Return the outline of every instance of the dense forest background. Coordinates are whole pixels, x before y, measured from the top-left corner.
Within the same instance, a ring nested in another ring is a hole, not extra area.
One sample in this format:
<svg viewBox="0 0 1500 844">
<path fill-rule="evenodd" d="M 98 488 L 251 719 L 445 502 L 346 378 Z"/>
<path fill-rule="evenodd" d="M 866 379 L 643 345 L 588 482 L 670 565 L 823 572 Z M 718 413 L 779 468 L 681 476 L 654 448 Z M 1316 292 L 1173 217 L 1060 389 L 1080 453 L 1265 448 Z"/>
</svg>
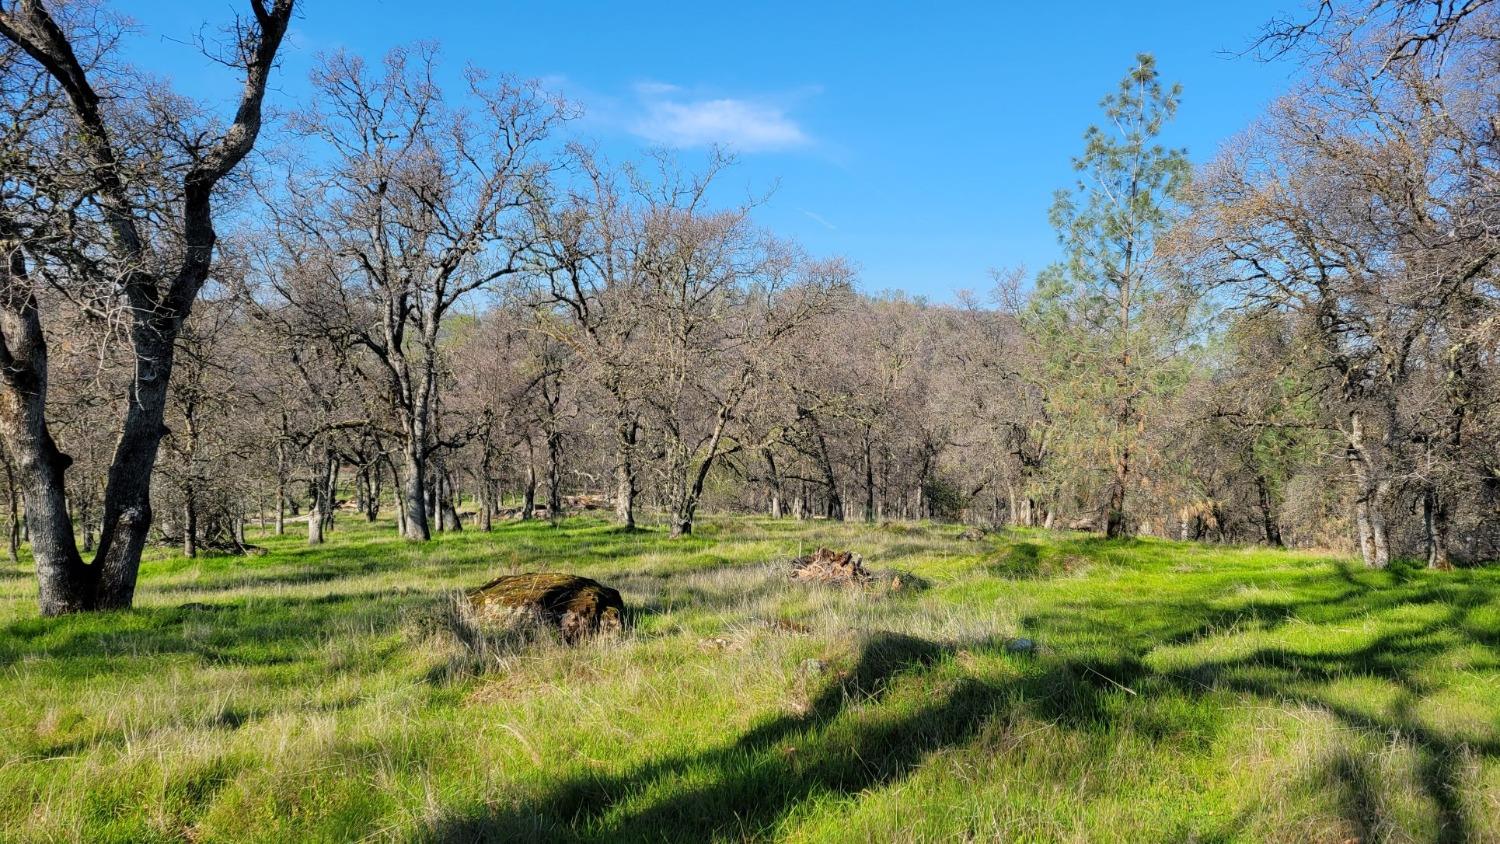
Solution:
<svg viewBox="0 0 1500 844">
<path fill-rule="evenodd" d="M 850 261 L 813 255 L 755 223 L 756 201 L 723 187 L 731 152 L 609 161 L 570 132 L 576 107 L 534 83 L 472 70 L 462 91 L 440 87 L 431 44 L 373 57 L 328 53 L 313 79 L 314 95 L 262 129 L 258 110 L 291 3 L 259 4 L 223 44 L 225 62 L 244 69 L 247 90 L 230 124 L 110 57 L 122 23 L 96 4 L 0 4 L 0 234 L 7 248 L 3 416 L 12 557 L 28 533 L 47 582 L 64 591 L 87 579 L 81 553 L 118 557 L 125 572 L 145 541 L 241 550 L 247 522 L 303 531 L 317 544 L 345 518 L 376 519 L 384 507 L 407 538 L 604 507 L 624 526 L 656 522 L 688 534 L 702 508 L 863 521 L 928 518 L 1355 551 L 1372 567 L 1415 556 L 1438 568 L 1500 557 L 1500 424 L 1497 154 L 1500 18 L 1490 2 L 1390 2 L 1320 7 L 1267 29 L 1257 51 L 1300 68 L 1295 87 L 1205 166 L 1193 167 L 1171 139 L 1181 92 L 1142 54 L 1080 139 L 1076 183 L 1059 191 L 1050 215 L 1067 258 L 1053 267 L 996 271 L 994 287 L 949 304 L 861 291 Z"/>
</svg>

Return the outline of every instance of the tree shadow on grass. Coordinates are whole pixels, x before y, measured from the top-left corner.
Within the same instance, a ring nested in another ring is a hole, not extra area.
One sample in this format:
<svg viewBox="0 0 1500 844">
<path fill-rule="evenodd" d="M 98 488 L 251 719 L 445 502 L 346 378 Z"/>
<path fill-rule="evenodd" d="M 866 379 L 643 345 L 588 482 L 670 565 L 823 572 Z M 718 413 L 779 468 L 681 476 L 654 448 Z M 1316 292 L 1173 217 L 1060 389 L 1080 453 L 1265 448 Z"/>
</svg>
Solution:
<svg viewBox="0 0 1500 844">
<path fill-rule="evenodd" d="M 1137 660 L 1103 661 L 1048 657 L 1022 675 L 1001 681 L 956 676 L 916 702 L 876 708 L 905 676 L 922 675 L 943 659 L 959 653 L 996 654 L 1004 650 L 1004 640 L 986 639 L 958 644 L 941 644 L 893 632 L 866 637 L 854 666 L 823 689 L 802 713 L 779 716 L 750 729 L 732 743 L 705 751 L 657 759 L 621 774 L 577 777 L 555 785 L 532 801 L 516 806 L 487 806 L 446 818 L 429 831 L 428 840 L 439 842 L 496 842 L 518 840 L 595 841 L 673 841 L 754 840 L 769 837 L 797 806 L 811 799 L 850 797 L 902 781 L 936 752 L 969 745 L 994 728 L 1007 734 L 1015 715 L 1038 716 L 1070 729 L 1089 730 L 1107 741 L 1115 711 L 1109 702 L 1120 694 L 1118 678 L 1134 682 L 1147 671 Z M 1165 728 L 1157 738 L 1174 740 L 1178 736 Z"/>
<path fill-rule="evenodd" d="M 1428 668 L 1465 646 L 1500 647 L 1500 632 L 1473 621 L 1471 612 L 1492 602 L 1500 591 L 1496 583 L 1450 575 L 1439 582 L 1404 571 L 1357 574 L 1345 565 L 1337 565 L 1335 578 L 1343 587 L 1322 597 L 1253 602 L 1229 609 L 1208 600 L 1165 601 L 1155 607 L 1149 633 L 1112 626 L 1122 646 L 1112 663 L 1099 658 L 1082 665 L 1145 698 L 1169 694 L 1193 697 L 1223 690 L 1280 705 L 1301 705 L 1327 713 L 1345 727 L 1389 739 L 1401 739 L 1417 756 L 1421 789 L 1434 807 L 1434 840 L 1445 844 L 1475 840 L 1476 822 L 1463 798 L 1464 759 L 1474 755 L 1491 760 L 1500 759 L 1500 737 L 1495 734 L 1462 736 L 1424 724 L 1416 711 L 1422 700 L 1443 690 L 1424 677 Z M 1385 621 L 1391 628 L 1354 647 L 1341 647 L 1337 641 L 1297 648 L 1271 643 L 1228 657 L 1209 656 L 1168 671 L 1151 668 L 1146 657 L 1156 646 L 1190 646 L 1229 633 L 1269 634 L 1311 620 L 1321 624 L 1341 624 L 1370 619 L 1392 609 L 1440 606 L 1439 617 L 1419 622 L 1400 618 Z M 1379 816 L 1378 782 L 1368 767 L 1346 752 L 1330 762 L 1329 777 L 1343 786 L 1340 798 L 1347 821 L 1362 835 L 1384 836 L 1393 821 Z M 1043 637 L 1085 638 L 1087 626 L 1111 615 L 1112 607 L 1073 605 L 1063 612 L 1028 616 L 1023 624 Z M 1353 706 L 1336 696 L 1334 685 L 1347 680 L 1376 680 L 1397 692 L 1383 712 Z M 1102 710 L 1089 713 L 1087 697 L 1052 698 L 1041 714 L 1067 724 L 1108 714 Z"/>
<path fill-rule="evenodd" d="M 852 794 L 899 779 L 933 751 L 965 742 L 988 720 L 998 700 L 999 689 L 974 680 L 961 680 L 946 694 L 897 719 L 860 718 L 856 705 L 880 701 L 904 673 L 921 671 L 955 649 L 895 632 L 867 636 L 852 667 L 823 689 L 800 714 L 782 715 L 756 726 L 728 745 L 697 753 L 659 759 L 617 776 L 578 778 L 560 783 L 530 806 L 482 811 L 445 820 L 431 831 L 431 840 L 475 842 L 544 838 L 558 840 L 704 840 L 725 835 L 736 838 L 756 835 L 772 826 L 800 802 L 816 794 Z M 643 791 L 673 784 L 672 799 L 652 802 L 639 799 Z M 693 771 L 711 774 L 701 785 Z"/>
<path fill-rule="evenodd" d="M 454 815 L 429 830 L 432 841 L 757 839 L 771 836 L 800 803 L 824 797 L 848 797 L 899 782 L 937 751 L 974 744 L 981 734 L 1022 717 L 1044 721 L 1089 737 L 1089 747 L 1110 745 L 1121 728 L 1180 752 L 1210 745 L 1228 714 L 1223 704 L 1247 697 L 1274 707 L 1312 707 L 1359 734 L 1398 741 L 1414 755 L 1432 840 L 1445 844 L 1474 840 L 1485 832 L 1464 779 L 1471 761 L 1500 759 L 1500 738 L 1481 730 L 1471 735 L 1432 726 L 1419 716 L 1420 703 L 1443 690 L 1431 671 L 1461 648 L 1497 647 L 1497 632 L 1470 615 L 1500 593 L 1493 580 L 1321 570 L 1307 591 L 1250 592 L 1229 607 L 1223 589 L 1148 597 L 1108 593 L 1028 616 L 1024 627 L 1045 645 L 1022 675 L 998 681 L 959 676 L 947 682 L 919 679 L 937 689 L 918 703 L 878 704 L 895 685 L 959 650 L 996 652 L 1004 643 L 940 644 L 890 633 L 869 636 L 848 674 L 825 688 L 801 713 L 774 717 L 720 747 L 658 759 L 618 774 L 575 776 L 518 805 L 483 806 Z M 1326 783 L 1351 832 L 1376 838 L 1394 832 L 1416 839 L 1420 831 L 1395 829 L 1400 818 L 1382 816 L 1382 795 L 1404 785 L 1387 781 L 1355 752 L 1346 749 L 1327 761 Z M 1376 680 L 1397 693 L 1385 708 L 1352 706 L 1337 694 L 1337 683 Z M 1347 627 L 1374 614 L 1379 623 L 1370 636 L 1347 643 L 1331 627 L 1328 640 L 1284 639 L 1310 622 Z M 1251 803 L 1227 826 L 1182 831 L 1196 840 L 1225 840 L 1244 833 L 1257 810 Z M 1209 645 L 1194 659 L 1194 645 L 1243 634 L 1254 636 L 1250 652 Z M 1174 659 L 1163 662 L 1153 650 L 1174 648 Z M 1144 614 L 1149 619 L 1133 630 L 1128 621 Z"/>
</svg>

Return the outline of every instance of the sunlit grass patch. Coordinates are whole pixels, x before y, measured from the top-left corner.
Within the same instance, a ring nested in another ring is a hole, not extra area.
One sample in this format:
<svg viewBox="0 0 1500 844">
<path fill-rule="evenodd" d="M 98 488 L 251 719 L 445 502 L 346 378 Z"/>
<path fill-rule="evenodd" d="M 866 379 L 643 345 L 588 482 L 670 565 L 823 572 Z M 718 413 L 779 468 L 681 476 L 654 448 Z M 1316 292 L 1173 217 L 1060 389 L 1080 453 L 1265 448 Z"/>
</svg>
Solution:
<svg viewBox="0 0 1500 844">
<path fill-rule="evenodd" d="M 295 536 L 257 538 L 266 555 L 184 561 L 165 549 L 152 551 L 133 612 L 55 619 L 36 618 L 28 578 L 0 582 L 0 828 L 19 840 L 473 839 L 670 840 L 1483 840 L 1499 838 L 1500 772 L 1500 576 L 1488 570 L 1371 572 L 1313 555 L 1147 541 L 1112 543 L 1081 535 L 1009 530 L 966 542 L 955 528 L 713 518 L 692 540 L 671 540 L 659 529 L 624 533 L 594 518 L 443 536 L 426 547 L 401 542 L 387 524 L 341 523 L 326 545 L 309 549 Z M 569 647 L 554 639 L 485 643 L 459 635 L 443 620 L 455 594 L 502 573 L 571 570 L 620 589 L 631 617 L 627 632 Z M 779 561 L 820 546 L 856 550 L 871 568 L 911 572 L 927 586 L 901 593 L 791 583 Z"/>
</svg>

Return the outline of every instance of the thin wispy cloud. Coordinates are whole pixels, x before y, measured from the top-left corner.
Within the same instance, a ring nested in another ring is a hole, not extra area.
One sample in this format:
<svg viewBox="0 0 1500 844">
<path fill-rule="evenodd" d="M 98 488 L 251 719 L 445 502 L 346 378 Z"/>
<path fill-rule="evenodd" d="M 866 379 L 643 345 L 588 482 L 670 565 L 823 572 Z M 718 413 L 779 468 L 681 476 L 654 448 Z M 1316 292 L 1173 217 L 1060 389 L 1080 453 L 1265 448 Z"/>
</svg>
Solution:
<svg viewBox="0 0 1500 844">
<path fill-rule="evenodd" d="M 679 86 L 656 82 L 646 82 L 634 87 L 643 113 L 629 127 L 631 132 L 655 143 L 682 148 L 689 148 L 720 144 L 745 152 L 777 151 L 805 146 L 811 142 L 809 135 L 787 112 L 785 106 L 765 100 L 723 97 L 695 97 Z"/>
<path fill-rule="evenodd" d="M 839 228 L 821 215 L 808 209 L 800 209 L 804 215 L 831 231 L 835 231 Z"/>
</svg>

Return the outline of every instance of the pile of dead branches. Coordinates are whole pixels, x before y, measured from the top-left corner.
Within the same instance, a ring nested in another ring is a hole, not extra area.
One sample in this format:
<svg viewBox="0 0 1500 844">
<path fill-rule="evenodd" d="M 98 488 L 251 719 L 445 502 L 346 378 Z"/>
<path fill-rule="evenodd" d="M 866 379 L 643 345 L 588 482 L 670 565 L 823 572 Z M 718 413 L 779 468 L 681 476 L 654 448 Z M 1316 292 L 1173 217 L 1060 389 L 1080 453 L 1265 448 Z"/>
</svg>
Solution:
<svg viewBox="0 0 1500 844">
<path fill-rule="evenodd" d="M 873 579 L 871 573 L 862 566 L 862 557 L 850 551 L 836 552 L 827 548 L 819 548 L 815 553 L 792 559 L 790 577 L 795 580 L 840 585 L 865 585 Z"/>
</svg>

